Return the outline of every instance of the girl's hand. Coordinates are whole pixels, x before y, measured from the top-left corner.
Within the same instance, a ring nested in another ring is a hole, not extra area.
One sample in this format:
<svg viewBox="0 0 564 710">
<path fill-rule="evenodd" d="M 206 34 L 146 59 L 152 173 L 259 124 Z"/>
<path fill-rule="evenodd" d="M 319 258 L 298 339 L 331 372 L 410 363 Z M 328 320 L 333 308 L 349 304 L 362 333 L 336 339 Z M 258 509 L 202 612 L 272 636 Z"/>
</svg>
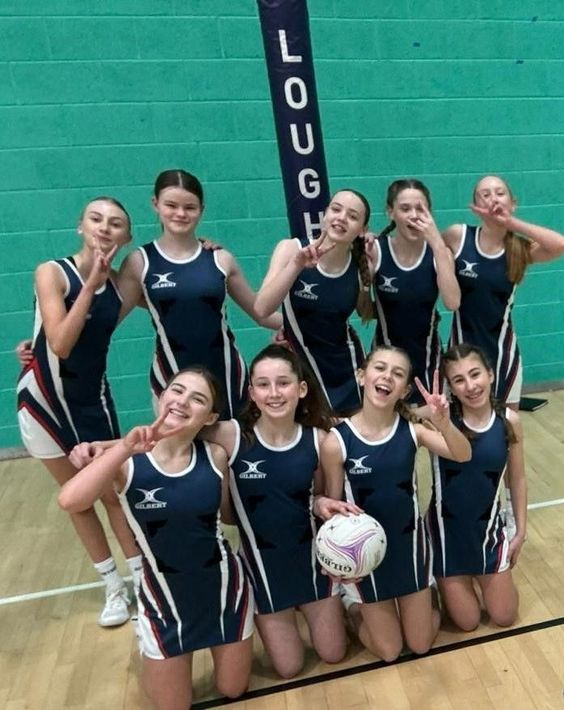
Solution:
<svg viewBox="0 0 564 710">
<path fill-rule="evenodd" d="M 418 213 L 416 217 L 412 218 L 409 223 L 412 228 L 414 229 L 428 242 L 432 241 L 438 238 L 441 239 L 441 235 L 429 210 L 422 202 L 418 202 L 417 207 Z"/>
<path fill-rule="evenodd" d="M 280 327 L 274 334 L 272 338 L 272 342 L 277 345 L 284 347 L 287 349 L 291 349 L 289 341 L 286 338 L 285 332 L 283 327 Z"/>
<path fill-rule="evenodd" d="M 342 514 L 346 516 L 350 514 L 358 515 L 364 512 L 361 508 L 354 504 L 344 501 L 335 500 L 326 496 L 316 496 L 314 503 L 314 514 L 325 521 L 330 519 L 336 514 Z"/>
<path fill-rule="evenodd" d="M 433 380 L 432 393 L 428 392 L 418 377 L 414 379 L 416 386 L 424 399 L 428 409 L 428 419 L 442 435 L 450 423 L 449 402 L 444 394 L 440 394 L 439 377 L 439 371 L 435 369 Z"/>
<path fill-rule="evenodd" d="M 15 349 L 15 352 L 21 366 L 24 367 L 28 365 L 33 359 L 32 339 L 31 341 L 30 339 L 19 342 Z"/>
<path fill-rule="evenodd" d="M 364 251 L 368 261 L 370 270 L 373 275 L 376 269 L 376 265 L 378 261 L 378 253 L 376 247 L 376 243 L 377 235 L 371 232 L 366 232 L 363 237 L 364 241 Z"/>
<path fill-rule="evenodd" d="M 96 291 L 105 284 L 111 273 L 111 264 L 120 246 L 115 244 L 110 251 L 104 254 L 100 246 L 99 240 L 95 237 L 96 247 L 94 251 L 94 263 L 91 271 L 86 281 L 86 283 Z"/>
<path fill-rule="evenodd" d="M 349 578 L 345 578 L 333 575 L 325 569 L 326 568 L 321 567 L 321 573 L 326 576 L 330 578 L 331 581 L 335 584 L 356 584 L 362 581 L 363 577 Z"/>
<path fill-rule="evenodd" d="M 69 459 L 72 465 L 78 470 L 83 468 L 101 455 L 104 451 L 103 447 L 94 443 L 84 442 L 74 446 L 69 455 Z"/>
<path fill-rule="evenodd" d="M 218 250 L 223 249 L 223 246 L 206 237 L 202 237 L 197 240 L 201 243 L 204 250 L 208 250 L 214 251 Z"/>
<path fill-rule="evenodd" d="M 509 229 L 509 224 L 513 214 L 504 206 L 494 201 L 489 205 L 485 207 L 474 204 L 468 205 L 471 211 L 485 222 L 494 225 L 503 227 Z"/>
<path fill-rule="evenodd" d="M 184 429 L 184 424 L 180 423 L 177 427 L 167 428 L 162 427 L 169 412 L 164 410 L 151 425 L 138 426 L 133 429 L 123 438 L 122 442 L 131 454 L 144 453 L 151 451 L 160 440 L 175 435 Z"/>
<path fill-rule="evenodd" d="M 322 246 L 327 236 L 327 232 L 323 230 L 318 238 L 314 240 L 307 246 L 301 248 L 297 253 L 295 257 L 295 262 L 301 269 L 306 268 L 312 268 L 316 266 L 324 255 L 335 248 L 335 244 Z"/>
<path fill-rule="evenodd" d="M 526 538 L 522 535 L 516 534 L 511 541 L 509 545 L 508 553 L 508 557 L 510 564 L 511 569 L 515 566 L 523 544 Z"/>
</svg>

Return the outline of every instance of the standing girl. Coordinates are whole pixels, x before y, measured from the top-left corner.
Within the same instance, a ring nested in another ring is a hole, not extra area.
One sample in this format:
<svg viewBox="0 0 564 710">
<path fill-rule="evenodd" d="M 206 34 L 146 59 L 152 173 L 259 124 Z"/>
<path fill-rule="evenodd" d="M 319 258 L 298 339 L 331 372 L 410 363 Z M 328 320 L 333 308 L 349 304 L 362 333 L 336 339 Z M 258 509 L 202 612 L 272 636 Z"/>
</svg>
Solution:
<svg viewBox="0 0 564 710">
<path fill-rule="evenodd" d="M 278 244 L 273 254 L 268 272 L 258 293 L 254 309 L 262 318 L 273 313 L 283 303 L 284 333 L 292 348 L 311 369 L 331 407 L 339 414 L 351 412 L 360 407 L 360 394 L 355 374 L 364 357 L 362 345 L 348 321 L 355 308 L 366 321 L 372 317 L 372 305 L 370 299 L 371 274 L 365 253 L 363 236 L 366 231 L 370 215 L 370 207 L 365 197 L 356 191 L 347 189 L 335 193 L 324 215 L 321 237 L 308 244 L 297 239 L 285 239 Z"/>
<path fill-rule="evenodd" d="M 18 417 L 22 439 L 31 456 L 40 459 L 61 487 L 77 473 L 67 457 L 72 448 L 81 441 L 112 439 L 119 436 L 116 413 L 106 377 L 106 361 L 110 338 L 117 324 L 122 303 L 110 264 L 118 249 L 131 239 L 129 216 L 121 204 L 111 197 L 99 197 L 87 204 L 80 219 L 78 231 L 83 241 L 81 249 L 72 256 L 40 264 L 35 275 L 36 311 L 32 348 L 17 385 Z M 80 538 L 106 586 L 106 602 L 99 618 L 100 626 L 112 626 L 122 624 L 129 619 L 127 589 L 117 570 L 103 528 L 93 507 L 71 513 L 71 519 Z M 112 528 L 122 548 L 135 582 L 140 572 L 140 555 L 114 492 L 106 490 L 101 497 Z"/>
<path fill-rule="evenodd" d="M 322 489 L 319 466 L 319 446 L 330 424 L 330 414 L 314 381 L 308 382 L 302 364 L 294 353 L 278 345 L 271 345 L 259 353 L 252 362 L 250 370 L 249 402 L 239 425 L 236 421 L 221 422 L 203 435 L 222 445 L 228 451 L 231 470 L 231 491 L 242 541 L 242 553 L 252 578 L 257 606 L 256 624 L 266 649 L 277 672 L 285 679 L 294 676 L 303 666 L 304 650 L 298 629 L 295 610 L 299 608 L 305 617 L 315 650 L 325 662 L 339 662 L 346 652 L 346 640 L 340 600 L 330 579 L 322 574 L 314 552 L 315 525 L 311 508 L 314 494 Z M 358 511 L 357 507 L 333 500 L 331 512 Z"/>
<path fill-rule="evenodd" d="M 448 310 L 456 310 L 460 303 L 460 292 L 454 272 L 454 260 L 434 222 L 431 212 L 431 196 L 426 186 L 418 180 L 403 179 L 392 182 L 388 188 L 386 202 L 390 223 L 368 250 L 375 270 L 374 291 L 378 320 L 373 345 L 394 345 L 406 350 L 412 363 L 414 374 L 430 389 L 435 370 L 439 367 L 441 346 L 438 330 L 439 315 L 436 308 L 439 293 Z M 411 393 L 410 401 L 420 404 L 424 401 L 421 394 L 416 391 Z"/>
<path fill-rule="evenodd" d="M 278 330 L 282 322 L 279 313 L 264 319 L 256 318 L 253 309 L 255 297 L 234 257 L 227 250 L 205 250 L 196 236 L 196 229 L 204 210 L 203 187 L 196 177 L 182 170 L 167 170 L 158 175 L 154 189 L 153 205 L 164 230 L 158 239 L 141 247 L 126 258 L 120 272 L 120 287 L 128 304 L 133 307 L 144 295 L 156 333 L 156 348 L 151 373 L 151 387 L 156 398 L 160 394 L 169 378 L 181 368 L 204 362 L 221 383 L 228 399 L 220 418 L 229 418 L 239 411 L 246 398 L 247 382 L 246 366 L 237 348 L 225 314 L 225 297 L 228 292 L 238 305 L 261 325 Z"/>
<path fill-rule="evenodd" d="M 405 352 L 392 346 L 378 346 L 367 358 L 359 374 L 359 380 L 364 392 L 361 410 L 332 429 L 322 444 L 321 459 L 326 481 L 326 495 L 340 500 L 344 489 L 347 501 L 353 502 L 381 523 L 387 535 L 387 551 L 381 566 L 357 584 L 345 584 L 345 601 L 358 627 L 359 638 L 369 650 L 386 661 L 394 661 L 400 653 L 404 642 L 416 653 L 428 652 L 438 630 L 440 614 L 432 608 L 430 586 L 432 579 L 427 539 L 418 505 L 415 459 L 417 446 L 424 446 L 432 452 L 457 461 L 469 460 L 471 447 L 461 432 L 451 424 L 447 399 L 438 393 L 438 372 L 434 378 L 432 395 L 416 380 L 417 385 L 428 406 L 430 419 L 437 431 L 411 422 L 405 399 L 409 392 L 410 362 Z M 326 499 L 319 499 L 318 508 L 325 518 L 324 506 Z"/>
<path fill-rule="evenodd" d="M 151 426 L 137 427 L 83 469 L 63 487 L 59 497 L 60 506 L 70 511 L 80 511 L 91 506 L 112 482 L 118 490 L 121 502 L 143 552 L 143 570 L 138 599 L 139 614 L 138 629 L 143 660 L 143 681 L 148 694 L 160 710 L 186 710 L 192 702 L 192 657 L 195 650 L 209 647 L 213 656 L 216 685 L 223 694 L 236 698 L 246 689 L 251 668 L 253 600 L 249 582 L 244 574 L 241 561 L 233 554 L 221 533 L 220 516 L 229 521 L 228 468 L 225 452 L 218 446 L 194 440 L 203 426 L 211 424 L 217 419 L 220 409 L 218 382 L 203 368 L 189 368 L 176 374 L 159 398 L 157 419 Z"/>
<path fill-rule="evenodd" d="M 517 412 L 496 404 L 492 397 L 494 374 L 481 350 L 473 345 L 463 344 L 449 349 L 443 357 L 443 370 L 453 396 L 453 406 L 456 426 L 471 439 L 472 457 L 470 461 L 457 465 L 439 456 L 434 459 L 434 482 L 433 495 L 428 513 L 428 520 L 434 552 L 434 568 L 442 598 L 453 621 L 464 630 L 472 630 L 479 624 L 481 607 L 473 585 L 473 578 L 478 582 L 485 608 L 493 622 L 503 626 L 514 624 L 518 608 L 518 595 L 510 569 L 516 562 L 526 535 L 526 519 L 527 497 L 523 450 L 523 433 Z M 516 533 L 509 544 L 500 509 L 500 496 L 506 467 L 510 476 L 509 482 L 516 520 Z"/>
<path fill-rule="evenodd" d="M 552 260 L 564 253 L 564 237 L 552 230 L 526 222 L 514 216 L 516 201 L 507 183 L 497 176 L 485 176 L 474 187 L 472 210 L 483 221 L 479 227 L 457 224 L 448 228 L 444 234 L 445 240 L 455 256 L 455 269 L 462 295 L 460 307 L 454 316 L 450 341 L 451 346 L 467 341 L 481 348 L 492 365 L 495 377 L 494 397 L 518 410 L 522 383 L 522 363 L 511 317 L 516 286 L 523 280 L 528 264 Z"/>
</svg>

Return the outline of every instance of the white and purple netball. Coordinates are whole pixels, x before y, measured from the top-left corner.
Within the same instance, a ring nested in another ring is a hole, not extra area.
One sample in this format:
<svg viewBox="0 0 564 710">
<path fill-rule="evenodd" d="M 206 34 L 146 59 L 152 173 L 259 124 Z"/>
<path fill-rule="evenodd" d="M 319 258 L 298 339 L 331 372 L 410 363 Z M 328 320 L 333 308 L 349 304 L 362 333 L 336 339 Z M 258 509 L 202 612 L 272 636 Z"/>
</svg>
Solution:
<svg viewBox="0 0 564 710">
<path fill-rule="evenodd" d="M 382 561 L 385 555 L 387 543 L 385 531 L 378 521 L 367 514 L 363 513 L 358 515 L 347 515 L 337 514 L 327 521 L 320 527 L 316 537 L 316 553 L 318 561 L 323 568 L 333 575 L 347 579 L 363 577 L 373 571 Z"/>
</svg>

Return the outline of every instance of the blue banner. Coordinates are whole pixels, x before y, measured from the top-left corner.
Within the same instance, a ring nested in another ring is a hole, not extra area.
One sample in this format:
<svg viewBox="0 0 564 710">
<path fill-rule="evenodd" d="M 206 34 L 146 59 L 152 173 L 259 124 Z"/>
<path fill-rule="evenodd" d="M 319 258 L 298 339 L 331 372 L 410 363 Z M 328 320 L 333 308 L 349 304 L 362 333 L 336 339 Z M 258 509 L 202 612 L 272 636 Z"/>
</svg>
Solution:
<svg viewBox="0 0 564 710">
<path fill-rule="evenodd" d="M 309 28 L 309 19 L 306 0 L 257 0 L 262 31 L 267 66 L 290 231 L 291 236 L 311 239 L 319 233 L 323 214 L 330 197 L 317 97 Z"/>
</svg>

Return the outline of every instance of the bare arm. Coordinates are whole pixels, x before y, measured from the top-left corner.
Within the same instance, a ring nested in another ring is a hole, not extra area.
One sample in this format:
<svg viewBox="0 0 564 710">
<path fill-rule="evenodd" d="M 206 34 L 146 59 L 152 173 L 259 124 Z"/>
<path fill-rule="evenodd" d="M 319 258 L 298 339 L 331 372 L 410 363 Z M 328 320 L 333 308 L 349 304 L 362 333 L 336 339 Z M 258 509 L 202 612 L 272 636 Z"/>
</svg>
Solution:
<svg viewBox="0 0 564 710">
<path fill-rule="evenodd" d="M 224 524 L 231 525 L 235 524 L 235 519 L 233 513 L 229 489 L 229 474 L 228 457 L 225 450 L 222 446 L 211 443 L 209 445 L 212 458 L 215 465 L 222 474 L 221 500 L 220 507 L 221 519 Z"/>
<path fill-rule="evenodd" d="M 529 223 L 512 216 L 509 222 L 511 230 L 530 239 L 533 243 L 531 247 L 531 259 L 533 263 L 544 262 L 555 259 L 564 254 L 564 235 L 550 229 L 537 225 Z"/>
<path fill-rule="evenodd" d="M 314 514 L 326 521 L 337 513 L 346 514 L 352 513 L 357 514 L 364 511 L 354 504 L 342 500 L 344 481 L 344 471 L 342 453 L 337 437 L 333 432 L 328 432 L 321 441 L 320 450 L 321 476 L 323 485 L 319 482 L 318 487 L 319 493 L 314 500 Z"/>
<path fill-rule="evenodd" d="M 451 422 L 449 404 L 444 394 L 439 394 L 439 373 L 437 369 L 434 374 L 432 393 L 428 392 L 418 378 L 414 380 L 417 387 L 425 400 L 429 420 L 437 431 L 433 431 L 421 424 L 414 424 L 418 445 L 424 446 L 433 453 L 447 459 L 459 462 L 469 461 L 472 455 L 471 444 L 458 428 Z"/>
<path fill-rule="evenodd" d="M 83 330 L 96 291 L 108 277 L 99 279 L 100 268 L 94 267 L 88 279 L 84 284 L 71 308 L 67 311 L 64 300 L 66 285 L 65 279 L 59 267 L 50 261 L 37 267 L 35 278 L 35 284 L 38 306 L 40 310 L 46 336 L 49 346 L 56 356 L 63 359 L 67 358 L 76 344 Z"/>
<path fill-rule="evenodd" d="M 298 244 L 292 239 L 286 239 L 278 243 L 272 255 L 268 271 L 258 292 L 255 304 L 256 313 L 263 317 L 274 312 L 282 303 L 303 267 L 299 263 L 295 258 L 299 250 Z"/>
<path fill-rule="evenodd" d="M 227 275 L 227 290 L 229 294 L 238 305 L 256 322 L 260 325 L 270 329 L 277 330 L 282 327 L 282 316 L 278 313 L 273 313 L 263 317 L 258 316 L 255 308 L 256 294 L 249 285 L 239 265 L 236 261 L 232 254 L 224 250 L 216 252 L 220 263 Z"/>
<path fill-rule="evenodd" d="M 460 288 L 455 275 L 453 254 L 447 246 L 436 225 L 432 215 L 426 206 L 420 201 L 418 216 L 413 219 L 412 224 L 420 233 L 432 250 L 436 267 L 437 283 L 440 294 L 446 308 L 453 311 L 459 309 L 461 296 Z"/>
<path fill-rule="evenodd" d="M 98 500 L 109 485 L 119 479 L 123 482 L 125 475 L 125 463 L 132 453 L 132 449 L 121 439 L 119 442 L 89 463 L 67 482 L 62 487 L 58 497 L 58 501 L 61 508 L 69 512 L 80 512 L 90 508 Z"/>
<path fill-rule="evenodd" d="M 486 222 L 503 227 L 507 230 L 523 236 L 533 242 L 531 249 L 531 262 L 543 262 L 557 258 L 564 253 L 564 236 L 556 231 L 534 224 L 526 222 L 513 215 L 507 208 L 496 203 L 488 207 L 484 207 L 471 204 L 470 209 L 478 216 Z"/>
<path fill-rule="evenodd" d="M 428 240 L 433 252 L 436 268 L 437 284 L 441 298 L 446 308 L 452 311 L 456 311 L 460 307 L 461 295 L 460 287 L 456 278 L 454 264 L 454 258 L 453 254 L 444 241 L 438 231 L 436 239 Z"/>
<path fill-rule="evenodd" d="M 234 450 L 236 441 L 236 426 L 233 420 L 228 421 L 219 421 L 212 425 L 204 427 L 199 433 L 198 438 L 209 442 L 219 446 L 226 451 L 230 458 Z"/>
<path fill-rule="evenodd" d="M 143 256 L 139 250 L 135 250 L 126 257 L 122 264 L 118 274 L 118 287 L 122 300 L 122 304 L 119 317 L 120 321 L 136 306 L 144 304 L 144 300 L 142 288 Z"/>
<path fill-rule="evenodd" d="M 452 224 L 442 234 L 444 242 L 455 258 L 460 248 L 464 226 L 461 224 Z"/>
<path fill-rule="evenodd" d="M 109 484 L 117 480 L 122 488 L 125 481 L 126 468 L 125 463 L 133 454 L 150 452 L 159 440 L 173 436 L 183 429 L 183 423 L 174 428 L 163 429 L 163 423 L 168 413 L 165 409 L 151 425 L 134 427 L 126 436 L 89 463 L 67 482 L 61 489 L 58 500 L 60 507 L 70 512 L 80 512 L 92 506 L 100 497 Z"/>
<path fill-rule="evenodd" d="M 524 460 L 523 431 L 521 422 L 517 413 L 508 409 L 507 416 L 517 438 L 517 442 L 510 445 L 509 449 L 507 467 L 512 504 L 516 523 L 516 533 L 509 546 L 509 558 L 512 567 L 516 562 L 522 545 L 526 538 L 527 510 L 527 485 Z"/>
</svg>

